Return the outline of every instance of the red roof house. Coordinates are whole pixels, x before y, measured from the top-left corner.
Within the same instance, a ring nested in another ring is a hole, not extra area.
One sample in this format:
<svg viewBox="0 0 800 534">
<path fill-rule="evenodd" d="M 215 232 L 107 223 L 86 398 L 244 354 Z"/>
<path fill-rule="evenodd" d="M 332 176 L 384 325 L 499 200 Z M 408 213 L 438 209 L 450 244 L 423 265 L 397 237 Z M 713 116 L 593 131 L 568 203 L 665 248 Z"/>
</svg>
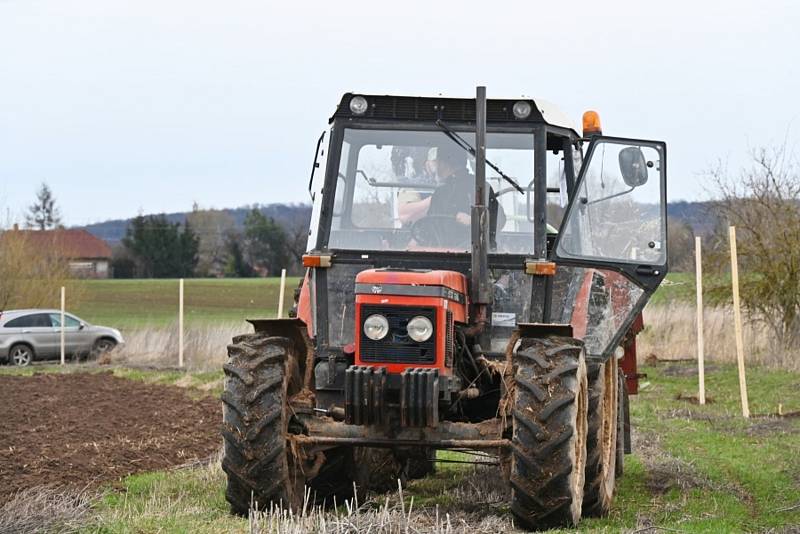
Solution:
<svg viewBox="0 0 800 534">
<path fill-rule="evenodd" d="M 110 274 L 110 264 L 112 256 L 112 251 L 108 244 L 103 240 L 82 229 L 30 230 L 15 230 L 7 233 L 19 236 L 32 246 L 37 248 L 57 250 L 58 254 L 68 261 L 71 272 L 77 277 L 88 278 L 108 278 Z"/>
</svg>

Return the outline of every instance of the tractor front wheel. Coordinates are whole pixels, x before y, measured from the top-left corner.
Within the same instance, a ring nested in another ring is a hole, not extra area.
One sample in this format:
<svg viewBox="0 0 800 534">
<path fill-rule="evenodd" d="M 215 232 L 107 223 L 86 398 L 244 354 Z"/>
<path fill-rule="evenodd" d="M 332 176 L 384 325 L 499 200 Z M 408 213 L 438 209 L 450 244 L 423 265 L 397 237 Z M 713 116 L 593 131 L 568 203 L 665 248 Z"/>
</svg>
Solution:
<svg viewBox="0 0 800 534">
<path fill-rule="evenodd" d="M 291 357 L 288 339 L 251 334 L 235 337 L 228 347 L 229 361 L 224 365 L 225 381 L 222 395 L 224 452 L 222 467 L 227 475 L 226 497 L 234 514 L 246 515 L 250 508 L 262 508 L 273 503 L 296 509 L 302 504 L 304 480 L 298 480 L 299 469 L 293 469 L 294 458 L 287 440 L 290 414 L 287 403 L 288 393 L 298 386 L 299 373 L 295 359 Z"/>
<path fill-rule="evenodd" d="M 514 355 L 515 372 L 512 447 L 510 478 L 512 493 L 512 511 L 521 527 L 540 530 L 575 525 L 580 521 L 582 507 L 586 453 L 588 394 L 587 373 L 583 343 L 577 339 L 561 337 L 523 338 Z"/>
</svg>

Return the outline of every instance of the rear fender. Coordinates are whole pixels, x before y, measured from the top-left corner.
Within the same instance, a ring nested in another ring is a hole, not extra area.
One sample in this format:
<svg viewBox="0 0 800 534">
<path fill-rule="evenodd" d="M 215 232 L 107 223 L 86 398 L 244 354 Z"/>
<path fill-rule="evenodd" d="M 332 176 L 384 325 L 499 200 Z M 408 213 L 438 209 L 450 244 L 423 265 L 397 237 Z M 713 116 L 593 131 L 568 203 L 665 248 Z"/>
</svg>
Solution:
<svg viewBox="0 0 800 534">
<path fill-rule="evenodd" d="M 263 333 L 272 336 L 288 338 L 298 359 L 303 375 L 304 388 L 314 391 L 313 389 L 314 347 L 309 338 L 306 323 L 297 317 L 288 319 L 266 319 L 248 320 L 253 326 L 256 333 Z"/>
</svg>

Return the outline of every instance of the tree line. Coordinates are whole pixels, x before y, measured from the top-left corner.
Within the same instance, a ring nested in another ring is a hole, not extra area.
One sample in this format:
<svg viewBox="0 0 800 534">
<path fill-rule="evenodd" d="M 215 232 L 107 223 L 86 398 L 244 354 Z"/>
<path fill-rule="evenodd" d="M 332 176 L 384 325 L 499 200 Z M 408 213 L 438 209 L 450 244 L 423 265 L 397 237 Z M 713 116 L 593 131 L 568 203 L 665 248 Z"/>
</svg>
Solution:
<svg viewBox="0 0 800 534">
<path fill-rule="evenodd" d="M 141 215 L 132 220 L 122 241 L 122 246 L 115 251 L 115 257 L 112 265 L 115 278 L 143 277 L 147 278 L 204 277 L 247 277 L 280 275 L 282 268 L 293 274 L 300 272 L 300 263 L 306 244 L 306 225 L 302 224 L 302 229 L 282 226 L 271 217 L 266 216 L 259 207 L 252 208 L 245 218 L 243 228 L 237 228 L 232 217 L 223 210 L 204 210 L 195 205 L 193 211 L 188 214 L 184 223 L 170 222 L 165 215 Z"/>
</svg>

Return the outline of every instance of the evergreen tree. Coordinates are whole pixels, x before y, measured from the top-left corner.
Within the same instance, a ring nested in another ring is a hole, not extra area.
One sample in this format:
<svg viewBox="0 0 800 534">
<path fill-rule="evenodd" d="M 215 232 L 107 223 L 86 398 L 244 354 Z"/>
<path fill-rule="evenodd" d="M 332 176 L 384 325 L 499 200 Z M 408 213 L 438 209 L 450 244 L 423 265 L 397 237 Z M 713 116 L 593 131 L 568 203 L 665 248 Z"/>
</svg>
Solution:
<svg viewBox="0 0 800 534">
<path fill-rule="evenodd" d="M 239 236 L 235 235 L 230 235 L 227 248 L 228 260 L 225 270 L 225 276 L 232 277 L 252 277 L 254 273 L 251 265 L 246 261 Z"/>
<path fill-rule="evenodd" d="M 269 276 L 275 276 L 280 274 L 282 268 L 288 267 L 289 261 L 289 253 L 288 240 L 284 229 L 270 217 L 266 217 L 260 210 L 254 208 L 246 217 L 244 222 L 245 232 L 245 242 L 250 264 L 259 271 Z"/>
<path fill-rule="evenodd" d="M 50 188 L 46 183 L 42 183 L 37 193 L 37 201 L 29 207 L 26 217 L 26 224 L 28 228 L 34 228 L 42 231 L 54 228 L 60 225 L 61 219 L 59 211 L 55 204 L 55 199 Z"/>
<path fill-rule="evenodd" d="M 178 223 L 170 223 L 163 214 L 151 216 L 138 216 L 132 221 L 123 240 L 123 244 L 139 266 L 139 275 L 146 278 L 189 277 L 193 275 L 198 259 L 199 240 L 189 223 L 182 226 Z"/>
</svg>

